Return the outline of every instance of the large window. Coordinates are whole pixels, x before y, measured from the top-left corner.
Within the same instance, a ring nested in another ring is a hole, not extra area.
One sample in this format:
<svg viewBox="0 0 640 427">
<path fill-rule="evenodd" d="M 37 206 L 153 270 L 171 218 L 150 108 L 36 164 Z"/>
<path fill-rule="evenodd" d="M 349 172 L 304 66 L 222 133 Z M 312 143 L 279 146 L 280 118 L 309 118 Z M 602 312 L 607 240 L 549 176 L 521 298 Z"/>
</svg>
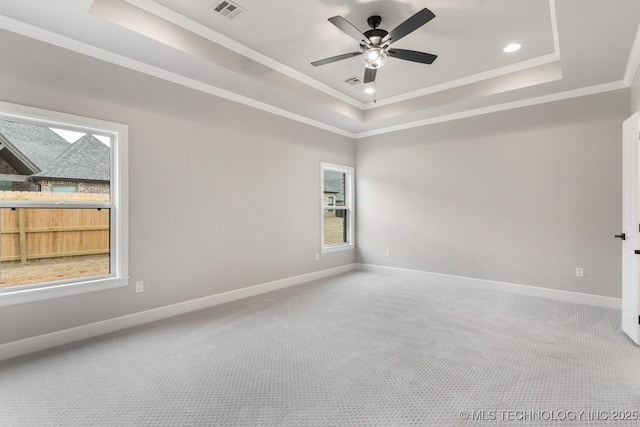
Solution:
<svg viewBox="0 0 640 427">
<path fill-rule="evenodd" d="M 127 127 L 123 125 L 0 102 L 0 180 L 12 184 L 0 188 L 0 306 L 106 289 L 128 285 Z"/>
<path fill-rule="evenodd" d="M 321 193 L 322 207 L 321 218 L 322 252 L 328 252 L 353 248 L 354 244 L 353 179 L 353 168 L 351 167 L 327 163 L 321 163 L 321 176 L 322 184 Z"/>
</svg>

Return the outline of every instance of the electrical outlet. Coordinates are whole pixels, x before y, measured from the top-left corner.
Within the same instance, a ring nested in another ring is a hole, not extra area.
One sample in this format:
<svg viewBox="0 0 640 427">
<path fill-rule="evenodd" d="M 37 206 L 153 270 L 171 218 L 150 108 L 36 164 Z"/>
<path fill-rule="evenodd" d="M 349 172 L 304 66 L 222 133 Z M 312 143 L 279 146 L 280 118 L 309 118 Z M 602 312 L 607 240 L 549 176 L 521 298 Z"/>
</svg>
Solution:
<svg viewBox="0 0 640 427">
<path fill-rule="evenodd" d="M 584 277 L 584 269 L 581 267 L 576 267 L 575 273 L 576 275 L 576 277 Z"/>
<path fill-rule="evenodd" d="M 135 285 L 135 291 L 136 293 L 140 293 L 144 291 L 144 282 L 142 281 L 137 281 Z"/>
<path fill-rule="evenodd" d="M 320 256 L 319 253 L 316 253 L 315 256 L 315 260 L 318 261 L 319 261 Z"/>
<path fill-rule="evenodd" d="M 390 249 L 386 249 L 385 252 L 385 256 L 389 257 L 390 255 Z"/>
</svg>

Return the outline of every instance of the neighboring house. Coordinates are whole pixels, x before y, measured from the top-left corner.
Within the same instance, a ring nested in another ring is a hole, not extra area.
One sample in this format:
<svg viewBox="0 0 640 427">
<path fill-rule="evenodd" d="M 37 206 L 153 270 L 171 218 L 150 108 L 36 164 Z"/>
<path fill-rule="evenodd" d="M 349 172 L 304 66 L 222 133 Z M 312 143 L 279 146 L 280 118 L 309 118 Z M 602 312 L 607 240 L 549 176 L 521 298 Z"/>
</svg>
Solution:
<svg viewBox="0 0 640 427">
<path fill-rule="evenodd" d="M 30 191 L 96 193 L 108 193 L 110 189 L 110 148 L 91 135 L 87 134 L 74 143 L 70 143 L 46 127 L 0 120 L 0 191 Z"/>
<path fill-rule="evenodd" d="M 325 171 L 324 180 L 324 204 L 326 207 L 339 206 L 344 206 L 345 201 L 344 190 L 344 174 L 340 172 Z M 325 217 L 332 217 L 336 216 L 336 211 L 328 210 L 330 211 L 325 210 Z"/>
<path fill-rule="evenodd" d="M 71 145 L 42 171 L 34 175 L 33 179 L 41 185 L 41 191 L 46 192 L 62 191 L 86 193 L 108 193 L 110 178 L 110 148 L 91 135 L 87 134 Z"/>
</svg>

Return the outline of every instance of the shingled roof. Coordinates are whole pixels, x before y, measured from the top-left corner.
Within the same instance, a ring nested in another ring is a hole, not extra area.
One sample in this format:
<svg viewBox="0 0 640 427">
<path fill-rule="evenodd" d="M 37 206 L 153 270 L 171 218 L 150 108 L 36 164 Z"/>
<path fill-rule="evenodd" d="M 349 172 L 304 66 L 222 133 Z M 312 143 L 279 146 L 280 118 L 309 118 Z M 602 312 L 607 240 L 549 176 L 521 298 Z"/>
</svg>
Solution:
<svg viewBox="0 0 640 427">
<path fill-rule="evenodd" d="M 72 145 L 47 127 L 0 120 L 0 133 L 4 136 L 9 147 L 17 149 L 26 158 L 27 162 L 31 162 L 37 169 L 30 173 L 35 173 L 41 171 Z"/>
<path fill-rule="evenodd" d="M 0 140 L 8 149 L 0 151 L 0 156 L 13 166 L 22 174 L 41 178 L 68 179 L 86 181 L 110 181 L 110 148 L 91 135 L 87 134 L 72 144 L 47 127 L 0 120 Z"/>
<path fill-rule="evenodd" d="M 34 176 L 44 178 L 73 179 L 80 180 L 103 181 L 110 181 L 110 148 L 90 134 L 86 134 L 70 146 L 43 170 Z"/>
<path fill-rule="evenodd" d="M 330 193 L 335 193 L 337 202 L 344 202 L 344 173 L 335 171 L 325 170 L 323 180 L 324 178 L 324 191 Z"/>
</svg>

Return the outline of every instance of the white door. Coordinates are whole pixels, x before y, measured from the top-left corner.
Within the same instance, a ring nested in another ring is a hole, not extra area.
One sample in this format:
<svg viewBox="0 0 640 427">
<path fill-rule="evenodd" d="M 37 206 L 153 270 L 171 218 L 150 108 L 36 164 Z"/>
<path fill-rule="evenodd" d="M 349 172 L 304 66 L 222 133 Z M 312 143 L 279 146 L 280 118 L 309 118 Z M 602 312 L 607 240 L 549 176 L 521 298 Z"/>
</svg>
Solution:
<svg viewBox="0 0 640 427">
<path fill-rule="evenodd" d="M 640 254 L 636 254 L 635 250 L 640 250 L 640 152 L 640 136 L 639 131 L 640 113 L 636 113 L 624 122 L 623 131 L 623 235 L 618 237 L 623 237 L 622 272 L 622 329 L 635 343 L 640 345 L 640 298 L 639 287 L 640 281 L 638 265 L 640 260 Z"/>
</svg>

